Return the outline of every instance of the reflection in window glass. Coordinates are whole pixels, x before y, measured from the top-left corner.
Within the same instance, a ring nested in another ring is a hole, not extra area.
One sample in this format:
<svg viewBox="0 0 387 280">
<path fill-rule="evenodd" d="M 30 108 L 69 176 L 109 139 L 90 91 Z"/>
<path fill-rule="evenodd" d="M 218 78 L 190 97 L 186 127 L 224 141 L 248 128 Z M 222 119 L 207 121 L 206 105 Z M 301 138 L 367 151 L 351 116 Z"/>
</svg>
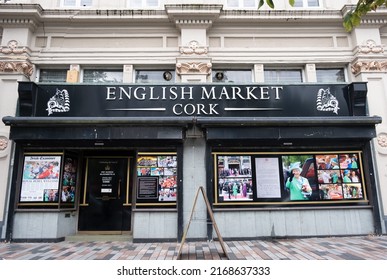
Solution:
<svg viewBox="0 0 387 280">
<path fill-rule="evenodd" d="M 295 0 L 294 6 L 292 7 L 319 7 L 319 0 Z"/>
<path fill-rule="evenodd" d="M 97 70 L 93 69 L 95 70 L 84 70 L 84 74 L 83 81 L 85 83 L 122 83 L 123 81 L 123 72 L 120 70 Z"/>
<path fill-rule="evenodd" d="M 243 6 L 246 7 L 255 7 L 255 0 L 244 0 L 243 2 Z"/>
<path fill-rule="evenodd" d="M 250 70 L 213 70 L 212 73 L 212 81 L 215 82 L 236 83 L 251 83 L 252 81 L 252 71 Z"/>
<path fill-rule="evenodd" d="M 319 0 L 310 0 L 306 1 L 308 2 L 308 7 L 318 7 L 319 5 Z"/>
<path fill-rule="evenodd" d="M 317 81 L 317 82 L 321 83 L 330 82 L 345 82 L 345 80 L 344 69 L 340 68 L 336 69 L 316 69 Z"/>
<path fill-rule="evenodd" d="M 91 6 L 92 4 L 92 0 L 63 0 L 63 6 L 74 6 L 72 7 L 79 6 Z"/>
<path fill-rule="evenodd" d="M 159 5 L 159 0 L 129 0 L 129 4 L 128 2 L 129 8 L 141 8 L 154 7 L 158 7 Z"/>
<path fill-rule="evenodd" d="M 258 3 L 257 5 L 256 0 L 227 0 L 227 6 L 231 8 L 231 7 L 236 8 L 252 8 L 257 7 Z"/>
<path fill-rule="evenodd" d="M 66 6 L 75 6 L 76 4 L 76 0 L 64 0 L 63 5 Z"/>
<path fill-rule="evenodd" d="M 159 82 L 166 83 L 170 82 L 171 83 L 175 81 L 175 71 L 171 70 L 136 70 L 135 78 L 135 82 L 138 83 L 152 83 Z"/>
<path fill-rule="evenodd" d="M 147 6 L 158 6 L 158 2 L 160 1 L 157 0 L 147 0 L 146 3 Z"/>
<path fill-rule="evenodd" d="M 288 70 L 265 70 L 264 73 L 265 83 L 301 83 L 302 81 L 302 74 L 301 70 L 295 69 L 295 70 L 290 69 Z"/>
<path fill-rule="evenodd" d="M 61 83 L 66 82 L 67 74 L 67 69 L 41 69 L 40 72 L 39 82 L 48 82 Z"/>
<path fill-rule="evenodd" d="M 238 7 L 239 5 L 239 0 L 228 0 L 227 3 L 228 7 Z"/>
</svg>

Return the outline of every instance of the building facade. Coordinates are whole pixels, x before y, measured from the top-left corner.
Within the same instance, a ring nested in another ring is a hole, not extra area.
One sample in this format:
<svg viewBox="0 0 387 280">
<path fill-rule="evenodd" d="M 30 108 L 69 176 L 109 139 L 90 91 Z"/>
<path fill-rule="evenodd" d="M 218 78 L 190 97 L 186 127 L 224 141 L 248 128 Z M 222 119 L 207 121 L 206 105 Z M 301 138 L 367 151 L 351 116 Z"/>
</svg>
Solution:
<svg viewBox="0 0 387 280">
<path fill-rule="evenodd" d="M 287 1 L 278 1 L 275 11 L 265 6 L 257 10 L 257 1 L 165 1 L 46 0 L 42 1 L 6 1 L 0 4 L 0 112 L 3 123 L 0 127 L 0 236 L 2 240 L 23 241 L 59 241 L 76 234 L 131 234 L 134 241 L 181 241 L 185 227 L 193 216 L 187 238 L 200 240 L 216 238 L 205 201 L 200 199 L 193 205 L 199 187 L 203 186 L 223 239 L 246 239 L 250 238 L 385 234 L 387 217 L 387 172 L 387 129 L 383 121 L 387 114 L 387 58 L 384 50 L 387 40 L 387 10 L 382 8 L 366 16 L 359 27 L 348 33 L 342 26 L 343 16 L 357 3 L 345 1 L 296 1 L 295 7 L 290 7 Z"/>
</svg>

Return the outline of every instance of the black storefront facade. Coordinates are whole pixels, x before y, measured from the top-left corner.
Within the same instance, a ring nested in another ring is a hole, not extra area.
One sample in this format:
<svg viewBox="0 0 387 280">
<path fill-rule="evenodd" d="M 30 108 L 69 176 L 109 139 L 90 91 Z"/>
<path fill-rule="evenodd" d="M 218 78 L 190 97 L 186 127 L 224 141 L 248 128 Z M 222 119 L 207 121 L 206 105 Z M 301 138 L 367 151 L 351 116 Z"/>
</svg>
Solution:
<svg viewBox="0 0 387 280">
<path fill-rule="evenodd" d="M 370 141 L 375 137 L 375 126 L 382 121 L 380 117 L 367 115 L 366 101 L 367 87 L 366 83 L 334 84 L 266 85 L 256 84 L 177 84 L 173 85 L 103 84 L 49 84 L 19 82 L 19 113 L 14 117 L 4 117 L 3 122 L 11 127 L 11 139 L 15 141 L 14 168 L 10 190 L 10 205 L 7 228 L 7 239 L 16 241 L 31 240 L 62 240 L 68 235 L 101 233 L 110 234 L 132 233 L 134 241 L 181 240 L 196 189 L 203 184 L 222 235 L 226 239 L 297 236 L 351 235 L 382 233 Z M 301 175 L 306 178 L 309 187 L 296 195 L 286 183 L 294 165 L 300 166 Z M 205 210 L 201 209 L 204 219 L 188 237 L 192 239 L 213 239 L 214 233 Z"/>
</svg>

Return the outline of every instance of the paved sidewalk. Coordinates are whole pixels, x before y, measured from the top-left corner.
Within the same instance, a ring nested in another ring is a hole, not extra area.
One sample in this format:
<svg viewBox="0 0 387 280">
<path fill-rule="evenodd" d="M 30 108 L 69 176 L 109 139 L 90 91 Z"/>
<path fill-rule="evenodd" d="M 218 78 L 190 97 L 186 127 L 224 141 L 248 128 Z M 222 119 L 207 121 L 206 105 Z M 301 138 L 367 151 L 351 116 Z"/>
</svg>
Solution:
<svg viewBox="0 0 387 280">
<path fill-rule="evenodd" d="M 352 236 L 349 237 L 309 238 L 301 239 L 281 239 L 238 241 L 225 241 L 225 248 L 230 259 L 239 260 L 387 260 L 387 236 Z M 0 259 L 19 260 L 144 260 L 175 260 L 180 247 L 179 243 L 135 243 L 120 241 L 105 241 L 81 242 L 65 241 L 57 243 L 0 243 Z M 182 248 L 181 260 L 220 260 L 227 259 L 218 241 L 211 242 L 185 242 Z"/>
</svg>

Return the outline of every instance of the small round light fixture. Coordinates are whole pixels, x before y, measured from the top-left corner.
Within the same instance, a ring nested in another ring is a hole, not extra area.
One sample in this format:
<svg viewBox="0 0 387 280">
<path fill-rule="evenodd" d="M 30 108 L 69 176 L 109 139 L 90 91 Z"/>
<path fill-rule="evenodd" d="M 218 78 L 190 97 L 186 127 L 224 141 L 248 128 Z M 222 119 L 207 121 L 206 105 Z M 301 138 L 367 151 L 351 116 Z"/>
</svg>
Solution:
<svg viewBox="0 0 387 280">
<path fill-rule="evenodd" d="M 169 81 L 172 79 L 172 75 L 171 72 L 167 71 L 166 70 L 163 74 L 163 76 L 164 80 Z"/>
<path fill-rule="evenodd" d="M 215 77 L 218 81 L 219 79 L 219 81 L 224 79 L 224 75 L 223 72 L 216 72 Z"/>
</svg>

